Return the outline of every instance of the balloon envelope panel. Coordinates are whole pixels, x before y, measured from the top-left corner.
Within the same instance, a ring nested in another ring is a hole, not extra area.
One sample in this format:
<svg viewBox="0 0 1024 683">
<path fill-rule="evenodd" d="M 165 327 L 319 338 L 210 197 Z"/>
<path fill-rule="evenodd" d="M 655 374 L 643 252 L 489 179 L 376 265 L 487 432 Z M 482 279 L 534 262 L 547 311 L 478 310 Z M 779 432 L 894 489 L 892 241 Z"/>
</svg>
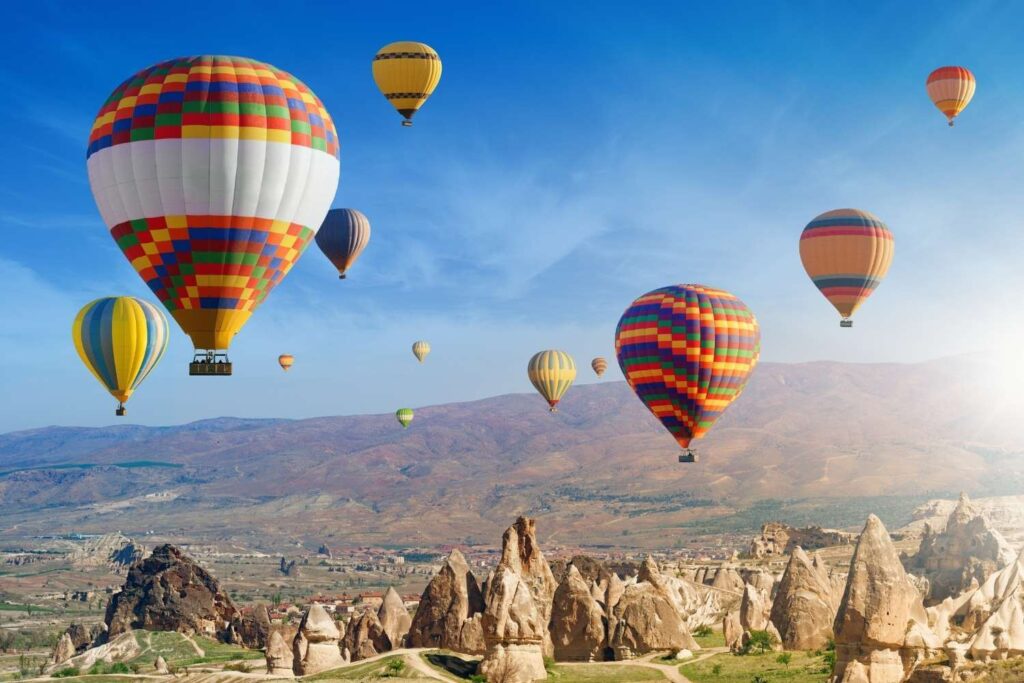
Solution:
<svg viewBox="0 0 1024 683">
<path fill-rule="evenodd" d="M 97 114 L 89 139 L 87 163 L 91 189 L 103 219 L 129 262 L 200 349 L 224 349 L 260 303 L 287 274 L 320 226 L 335 194 L 339 177 L 338 138 L 330 115 L 309 88 L 284 71 L 257 61 L 238 57 L 202 56 L 169 60 L 140 71 L 116 88 Z"/>
</svg>

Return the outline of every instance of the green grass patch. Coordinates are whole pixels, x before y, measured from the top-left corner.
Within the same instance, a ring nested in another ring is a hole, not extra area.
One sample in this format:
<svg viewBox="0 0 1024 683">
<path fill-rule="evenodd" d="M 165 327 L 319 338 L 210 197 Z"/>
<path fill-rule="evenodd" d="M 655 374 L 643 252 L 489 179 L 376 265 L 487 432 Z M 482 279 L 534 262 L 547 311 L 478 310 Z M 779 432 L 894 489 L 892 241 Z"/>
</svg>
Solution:
<svg viewBox="0 0 1024 683">
<path fill-rule="evenodd" d="M 550 668 L 548 680 L 560 683 L 615 683 L 665 680 L 664 675 L 656 669 L 633 665 L 616 665 L 595 663 L 574 665 L 558 664 Z"/>
<path fill-rule="evenodd" d="M 136 631 L 135 636 L 142 652 L 128 663 L 137 663 L 145 671 L 153 671 L 156 657 L 161 655 L 170 667 L 179 668 L 203 664 L 217 664 L 237 660 L 252 660 L 265 658 L 263 652 L 226 644 L 201 636 L 191 636 L 193 640 L 205 654 L 199 655 L 189 641 L 181 634 L 173 632 Z"/>
<path fill-rule="evenodd" d="M 693 633 L 694 640 L 704 649 L 724 647 L 726 645 L 723 631 L 719 630 L 711 630 L 710 632 L 702 631 Z M 700 654 L 700 651 L 693 653 L 696 655 Z"/>
<path fill-rule="evenodd" d="M 32 614 L 43 613 L 53 613 L 54 609 L 32 605 L 4 603 L 0 603 L 0 611 L 23 612 L 28 613 L 30 610 Z"/>
<path fill-rule="evenodd" d="M 394 656 L 378 660 L 323 672 L 312 676 L 302 677 L 302 681 L 356 680 L 364 680 L 376 678 L 386 678 L 393 677 L 393 668 L 398 667 L 391 662 L 400 662 L 405 665 L 402 669 L 401 678 L 408 679 L 425 678 L 422 675 L 406 664 L 401 656 Z"/>
<path fill-rule="evenodd" d="M 780 654 L 774 651 L 763 654 L 737 655 L 723 653 L 698 662 L 684 664 L 680 666 L 680 672 L 694 683 L 750 683 L 756 674 L 773 683 L 824 683 L 828 678 L 830 673 L 821 657 L 805 652 L 791 652 L 792 660 L 788 666 L 777 661 Z"/>
</svg>

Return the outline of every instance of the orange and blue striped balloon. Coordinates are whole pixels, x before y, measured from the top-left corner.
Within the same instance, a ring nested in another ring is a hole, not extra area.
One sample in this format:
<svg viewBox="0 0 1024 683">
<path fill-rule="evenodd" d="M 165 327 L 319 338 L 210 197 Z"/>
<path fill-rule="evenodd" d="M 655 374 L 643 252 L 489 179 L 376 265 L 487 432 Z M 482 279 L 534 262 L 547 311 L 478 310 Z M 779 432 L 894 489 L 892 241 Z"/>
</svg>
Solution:
<svg viewBox="0 0 1024 683">
<path fill-rule="evenodd" d="M 615 342 L 618 362 L 629 384 L 640 399 L 689 454 L 690 441 L 704 436 L 723 412 L 741 393 L 759 359 L 760 335 L 756 318 L 743 302 L 728 292 L 696 284 L 665 286 L 637 298 L 625 312 L 618 323 Z"/>
<path fill-rule="evenodd" d="M 947 118 L 949 127 L 954 126 L 954 119 L 963 111 L 973 98 L 976 88 L 975 78 L 971 71 L 964 67 L 956 66 L 944 66 L 933 71 L 926 80 L 926 88 L 929 96 L 935 105 Z"/>
<path fill-rule="evenodd" d="M 800 239 L 800 256 L 805 269 L 815 285 L 842 316 L 841 327 L 852 327 L 851 316 L 879 285 L 891 265 L 894 253 L 894 238 L 887 226 L 876 215 L 857 209 L 838 209 L 818 215 L 804 229 Z"/>
<path fill-rule="evenodd" d="M 105 297 L 89 303 L 78 312 L 72 327 L 72 338 L 76 349 L 83 362 L 96 378 L 119 402 L 116 414 L 120 416 L 125 414 L 124 404 L 161 359 L 166 349 L 168 341 L 167 319 L 160 310 L 148 302 L 132 297 Z"/>
</svg>

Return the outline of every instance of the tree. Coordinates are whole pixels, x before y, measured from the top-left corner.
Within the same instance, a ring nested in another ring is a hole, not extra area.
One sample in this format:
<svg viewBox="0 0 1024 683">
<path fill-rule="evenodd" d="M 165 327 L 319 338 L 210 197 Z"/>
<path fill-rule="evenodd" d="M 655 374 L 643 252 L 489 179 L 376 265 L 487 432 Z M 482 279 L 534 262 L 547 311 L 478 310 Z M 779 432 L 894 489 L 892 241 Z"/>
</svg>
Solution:
<svg viewBox="0 0 1024 683">
<path fill-rule="evenodd" d="M 784 652 L 777 655 L 776 662 L 784 665 L 788 668 L 792 660 L 792 654 L 788 652 Z"/>
<path fill-rule="evenodd" d="M 772 634 L 765 630 L 750 630 L 746 647 L 748 651 L 754 649 L 758 650 L 762 655 L 774 646 L 775 639 Z"/>
</svg>

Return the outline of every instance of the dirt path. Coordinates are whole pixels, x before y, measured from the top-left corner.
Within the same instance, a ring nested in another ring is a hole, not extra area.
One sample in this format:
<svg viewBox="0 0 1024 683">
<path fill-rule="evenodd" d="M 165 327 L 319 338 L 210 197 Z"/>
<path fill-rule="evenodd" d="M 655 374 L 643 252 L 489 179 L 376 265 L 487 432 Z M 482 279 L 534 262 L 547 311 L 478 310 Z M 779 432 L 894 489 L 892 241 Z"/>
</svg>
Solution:
<svg viewBox="0 0 1024 683">
<path fill-rule="evenodd" d="M 200 657 L 205 657 L 205 652 L 189 635 L 182 633 L 182 637 L 188 642 L 192 645 L 196 654 Z"/>
<path fill-rule="evenodd" d="M 426 649 L 418 650 L 413 653 L 404 654 L 403 659 L 409 666 L 417 672 L 429 678 L 436 680 L 444 681 L 448 683 L 457 679 L 444 675 L 439 672 L 424 660 L 421 653 L 430 651 Z"/>
<path fill-rule="evenodd" d="M 660 671 L 668 680 L 674 683 L 693 683 L 679 671 L 679 666 L 685 663 L 695 663 L 729 650 L 725 648 L 710 648 L 705 650 L 701 650 L 699 655 L 688 660 L 680 660 L 675 664 L 657 662 L 653 659 L 665 656 L 665 651 L 652 653 L 638 659 L 604 662 L 596 662 L 588 664 L 598 664 L 614 666 L 640 666 Z M 574 663 L 560 661 L 559 666 L 584 666 L 589 663 L 578 662 Z"/>
</svg>

